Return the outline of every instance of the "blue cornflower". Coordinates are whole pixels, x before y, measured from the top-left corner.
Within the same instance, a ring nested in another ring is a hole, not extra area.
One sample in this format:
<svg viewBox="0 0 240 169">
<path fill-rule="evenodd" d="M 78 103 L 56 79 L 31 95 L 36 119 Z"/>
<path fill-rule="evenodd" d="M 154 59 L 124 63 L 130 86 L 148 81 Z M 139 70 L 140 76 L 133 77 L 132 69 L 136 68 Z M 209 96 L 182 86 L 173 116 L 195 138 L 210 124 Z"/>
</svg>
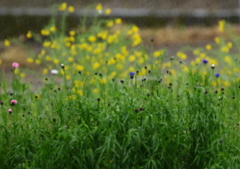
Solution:
<svg viewBox="0 0 240 169">
<path fill-rule="evenodd" d="M 208 60 L 204 59 L 201 61 L 205 64 L 209 63 L 208 62 Z"/>
<path fill-rule="evenodd" d="M 221 75 L 218 73 L 216 73 L 215 76 L 218 77 Z"/>
<path fill-rule="evenodd" d="M 135 74 L 134 72 L 130 72 L 129 74 L 131 79 L 133 79 Z"/>
</svg>

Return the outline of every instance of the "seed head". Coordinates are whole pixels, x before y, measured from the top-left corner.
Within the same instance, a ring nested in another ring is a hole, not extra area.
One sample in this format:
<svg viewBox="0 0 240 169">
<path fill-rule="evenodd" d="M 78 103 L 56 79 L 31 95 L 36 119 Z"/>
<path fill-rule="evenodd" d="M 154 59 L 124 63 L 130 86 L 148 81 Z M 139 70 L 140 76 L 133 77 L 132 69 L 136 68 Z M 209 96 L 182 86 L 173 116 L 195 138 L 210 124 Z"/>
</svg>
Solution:
<svg viewBox="0 0 240 169">
<path fill-rule="evenodd" d="M 63 69 L 65 68 L 65 67 L 63 63 L 61 65 L 62 70 Z"/>
<path fill-rule="evenodd" d="M 212 63 L 211 68 L 214 69 L 215 67 L 214 63 L 213 65 Z"/>
</svg>

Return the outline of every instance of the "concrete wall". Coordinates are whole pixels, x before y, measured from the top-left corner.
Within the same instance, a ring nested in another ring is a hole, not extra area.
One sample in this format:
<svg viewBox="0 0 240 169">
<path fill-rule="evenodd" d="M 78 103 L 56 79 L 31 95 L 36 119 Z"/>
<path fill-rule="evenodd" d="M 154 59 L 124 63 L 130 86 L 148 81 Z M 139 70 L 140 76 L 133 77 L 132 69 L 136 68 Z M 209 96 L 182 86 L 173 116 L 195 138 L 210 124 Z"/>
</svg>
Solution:
<svg viewBox="0 0 240 169">
<path fill-rule="evenodd" d="M 143 8 L 162 9 L 166 10 L 171 9 L 178 8 L 186 10 L 197 9 L 201 8 L 202 9 L 216 10 L 217 9 L 234 9 L 238 8 L 238 0 L 100 0 L 102 1 L 96 0 L 0 0 L 0 7 L 49 7 L 53 5 L 53 4 L 65 2 L 78 8 L 83 8 L 87 6 L 96 4 L 100 2 L 105 6 L 107 7 L 116 8 Z"/>
</svg>

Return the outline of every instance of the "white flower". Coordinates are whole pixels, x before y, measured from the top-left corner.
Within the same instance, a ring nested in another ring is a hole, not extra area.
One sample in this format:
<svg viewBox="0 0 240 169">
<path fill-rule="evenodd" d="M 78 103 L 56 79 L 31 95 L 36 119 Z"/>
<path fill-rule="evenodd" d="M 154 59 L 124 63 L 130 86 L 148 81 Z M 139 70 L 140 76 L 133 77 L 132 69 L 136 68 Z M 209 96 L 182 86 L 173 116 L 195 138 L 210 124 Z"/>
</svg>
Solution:
<svg viewBox="0 0 240 169">
<path fill-rule="evenodd" d="M 54 74 L 58 74 L 60 72 L 58 70 L 54 69 L 50 71 L 52 72 L 50 73 Z"/>
</svg>

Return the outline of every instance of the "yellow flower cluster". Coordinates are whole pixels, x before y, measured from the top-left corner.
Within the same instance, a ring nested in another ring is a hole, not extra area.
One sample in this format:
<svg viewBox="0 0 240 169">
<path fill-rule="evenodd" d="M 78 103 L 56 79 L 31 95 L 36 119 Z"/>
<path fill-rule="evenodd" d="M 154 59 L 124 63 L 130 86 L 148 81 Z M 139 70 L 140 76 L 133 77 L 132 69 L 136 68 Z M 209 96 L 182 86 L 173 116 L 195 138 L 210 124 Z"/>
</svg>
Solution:
<svg viewBox="0 0 240 169">
<path fill-rule="evenodd" d="M 139 28 L 135 25 L 133 26 L 132 27 L 128 32 L 128 35 L 130 35 L 132 40 L 133 40 L 132 47 L 134 47 L 140 44 L 141 44 L 142 40 L 139 33 Z"/>
<path fill-rule="evenodd" d="M 225 27 L 225 20 L 221 20 L 218 22 L 218 26 L 220 27 L 218 27 L 220 32 L 223 32 Z"/>
<path fill-rule="evenodd" d="M 177 57 L 178 57 L 182 60 L 186 60 L 187 59 L 187 55 L 185 53 L 181 52 L 177 52 Z"/>
<path fill-rule="evenodd" d="M 65 2 L 61 4 L 58 8 L 59 11 L 63 11 L 68 10 L 68 12 L 73 13 L 75 10 L 73 6 L 69 6 L 68 8 L 67 2 L 66 4 Z"/>
</svg>

